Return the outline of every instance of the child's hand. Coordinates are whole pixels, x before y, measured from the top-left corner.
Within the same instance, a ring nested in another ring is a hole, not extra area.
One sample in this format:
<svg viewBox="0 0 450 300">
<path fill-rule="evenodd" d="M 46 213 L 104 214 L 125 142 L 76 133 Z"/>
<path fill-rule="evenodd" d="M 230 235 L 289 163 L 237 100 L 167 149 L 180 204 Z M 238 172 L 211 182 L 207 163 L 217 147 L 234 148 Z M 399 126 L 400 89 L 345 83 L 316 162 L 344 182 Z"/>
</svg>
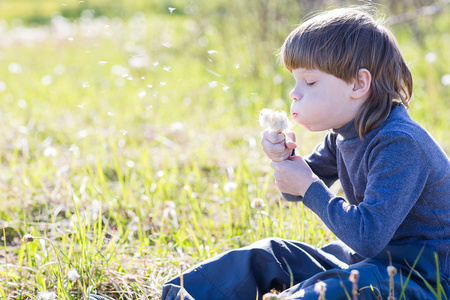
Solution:
<svg viewBox="0 0 450 300">
<path fill-rule="evenodd" d="M 271 131 L 270 129 L 266 129 L 263 133 L 261 141 L 262 147 L 268 158 L 274 161 L 282 161 L 287 159 L 292 155 L 292 151 L 298 146 L 295 143 L 296 138 L 294 132 L 290 131 L 279 133 L 275 131 Z"/>
<path fill-rule="evenodd" d="M 317 178 L 308 165 L 301 156 L 292 156 L 288 159 L 283 161 L 272 161 L 271 166 L 274 171 L 274 175 L 275 183 L 281 192 L 293 195 L 299 195 L 303 197 L 309 187 Z"/>
</svg>

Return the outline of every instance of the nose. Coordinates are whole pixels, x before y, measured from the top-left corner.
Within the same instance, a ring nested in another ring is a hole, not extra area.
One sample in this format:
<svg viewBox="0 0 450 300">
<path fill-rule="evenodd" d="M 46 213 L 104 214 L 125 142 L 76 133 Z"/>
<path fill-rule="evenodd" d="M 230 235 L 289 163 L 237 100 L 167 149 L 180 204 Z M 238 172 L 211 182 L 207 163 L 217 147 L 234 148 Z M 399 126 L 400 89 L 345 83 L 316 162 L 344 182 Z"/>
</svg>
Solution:
<svg viewBox="0 0 450 300">
<path fill-rule="evenodd" d="M 297 86 L 295 86 L 291 91 L 289 95 L 290 97 L 293 101 L 297 101 L 301 99 L 302 97 L 302 95 Z"/>
</svg>

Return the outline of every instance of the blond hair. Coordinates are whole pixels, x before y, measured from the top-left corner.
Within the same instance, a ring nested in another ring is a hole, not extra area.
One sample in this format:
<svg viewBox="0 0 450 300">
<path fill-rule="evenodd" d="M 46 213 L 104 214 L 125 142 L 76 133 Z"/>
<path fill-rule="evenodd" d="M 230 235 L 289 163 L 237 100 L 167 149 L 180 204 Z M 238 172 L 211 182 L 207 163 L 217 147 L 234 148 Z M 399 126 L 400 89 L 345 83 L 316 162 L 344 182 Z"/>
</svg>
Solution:
<svg viewBox="0 0 450 300">
<path fill-rule="evenodd" d="M 363 105 L 355 120 L 355 125 L 361 138 L 371 130 L 381 125 L 389 115 L 393 106 L 402 103 L 407 109 L 412 95 L 413 83 L 411 74 L 400 52 L 397 41 L 389 29 L 382 25 L 380 20 L 375 20 L 365 9 L 351 8 L 339 8 L 319 14 L 305 22 L 292 31 L 285 41 L 279 52 L 280 57 L 286 68 L 291 71 L 298 68 L 315 69 L 331 74 L 349 83 L 353 80 L 358 80 L 358 71 L 364 67 L 372 74 L 370 95 Z"/>
</svg>

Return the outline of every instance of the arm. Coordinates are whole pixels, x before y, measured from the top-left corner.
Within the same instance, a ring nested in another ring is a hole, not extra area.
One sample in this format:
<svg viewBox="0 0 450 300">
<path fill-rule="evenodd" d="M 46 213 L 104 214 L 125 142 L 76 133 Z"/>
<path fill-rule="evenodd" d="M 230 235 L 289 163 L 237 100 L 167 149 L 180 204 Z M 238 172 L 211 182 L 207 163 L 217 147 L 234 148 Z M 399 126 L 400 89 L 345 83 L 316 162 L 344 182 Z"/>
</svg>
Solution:
<svg viewBox="0 0 450 300">
<path fill-rule="evenodd" d="M 338 175 L 336 161 L 336 134 L 332 134 L 328 133 L 325 137 L 324 141 L 315 147 L 315 148 L 311 154 L 304 158 L 306 162 L 314 174 L 325 183 L 326 186 L 329 187 L 338 179 Z M 295 195 L 287 193 L 282 193 L 283 198 L 289 201 L 296 201 L 294 202 L 302 201 L 303 197 L 299 195 Z"/>
<path fill-rule="evenodd" d="M 309 188 L 305 194 L 303 203 L 317 214 L 332 232 L 340 239 L 359 254 L 366 257 L 372 257 L 379 253 L 391 240 L 396 231 L 420 196 L 427 180 L 427 158 L 418 145 L 411 137 L 405 134 L 398 133 L 394 136 L 387 136 L 379 140 L 376 146 L 372 149 L 367 162 L 367 184 L 362 202 L 357 205 L 351 205 L 342 198 L 331 192 L 323 181 L 315 181 Z"/>
</svg>

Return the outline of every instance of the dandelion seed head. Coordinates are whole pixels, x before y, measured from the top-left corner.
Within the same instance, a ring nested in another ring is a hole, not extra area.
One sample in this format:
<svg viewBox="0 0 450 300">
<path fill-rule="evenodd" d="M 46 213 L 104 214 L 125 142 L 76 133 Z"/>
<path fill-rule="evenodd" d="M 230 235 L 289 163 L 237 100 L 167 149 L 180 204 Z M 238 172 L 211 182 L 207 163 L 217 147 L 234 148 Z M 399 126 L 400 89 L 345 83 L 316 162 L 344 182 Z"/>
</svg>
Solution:
<svg viewBox="0 0 450 300">
<path fill-rule="evenodd" d="M 263 209 L 266 205 L 264 200 L 260 198 L 253 198 L 251 202 L 251 207 L 259 211 Z"/>
<path fill-rule="evenodd" d="M 225 192 L 230 192 L 236 189 L 237 188 L 237 184 L 234 182 L 227 182 L 224 186 L 224 188 L 223 188 Z"/>
<path fill-rule="evenodd" d="M 352 270 L 349 276 L 349 281 L 353 283 L 357 283 L 359 279 L 359 271 L 357 270 Z"/>
<path fill-rule="evenodd" d="M 441 79 L 441 83 L 445 86 L 449 86 L 450 84 L 450 74 L 447 74 L 443 75 Z"/>
<path fill-rule="evenodd" d="M 79 279 L 80 277 L 80 276 L 76 269 L 74 268 L 70 270 L 69 270 L 67 274 L 68 279 L 71 281 L 75 281 Z"/>
<path fill-rule="evenodd" d="M 268 293 L 264 294 L 262 299 L 265 300 L 274 300 L 279 299 L 278 295 L 273 293 Z"/>
<path fill-rule="evenodd" d="M 262 110 L 261 111 L 259 115 L 259 122 L 262 127 L 268 127 L 270 130 L 279 132 L 280 133 L 291 128 L 291 124 L 287 116 L 286 112 L 282 111 L 276 111 L 269 109 L 266 108 Z"/>
<path fill-rule="evenodd" d="M 131 160 L 128 160 L 127 163 L 126 163 L 129 168 L 133 168 L 135 166 L 135 162 Z"/>
<path fill-rule="evenodd" d="M 35 240 L 35 236 L 34 238 L 31 234 L 27 234 L 25 235 L 24 235 L 22 240 L 23 240 L 24 243 L 29 243 L 34 241 Z"/>
<path fill-rule="evenodd" d="M 41 83 L 45 85 L 50 85 L 53 81 L 53 77 L 50 75 L 44 75 L 41 79 Z"/>
<path fill-rule="evenodd" d="M 8 66 L 8 71 L 13 74 L 18 74 L 22 72 L 22 66 L 18 63 L 10 63 Z"/>
<path fill-rule="evenodd" d="M 393 265 L 392 267 L 391 265 L 387 267 L 387 271 L 390 277 L 391 275 L 391 277 L 397 274 L 397 270 Z"/>
<path fill-rule="evenodd" d="M 45 292 L 39 292 L 38 295 L 38 299 L 41 300 L 53 300 L 57 299 L 57 297 L 55 293 L 53 292 L 49 292 L 43 291 Z"/>
<path fill-rule="evenodd" d="M 326 292 L 327 287 L 326 283 L 322 281 L 318 281 L 315 285 L 314 287 L 314 291 L 318 294 L 322 294 Z"/>
<path fill-rule="evenodd" d="M 437 60 L 437 55 L 433 52 L 428 52 L 425 56 L 425 60 L 430 63 L 436 62 Z"/>
</svg>

